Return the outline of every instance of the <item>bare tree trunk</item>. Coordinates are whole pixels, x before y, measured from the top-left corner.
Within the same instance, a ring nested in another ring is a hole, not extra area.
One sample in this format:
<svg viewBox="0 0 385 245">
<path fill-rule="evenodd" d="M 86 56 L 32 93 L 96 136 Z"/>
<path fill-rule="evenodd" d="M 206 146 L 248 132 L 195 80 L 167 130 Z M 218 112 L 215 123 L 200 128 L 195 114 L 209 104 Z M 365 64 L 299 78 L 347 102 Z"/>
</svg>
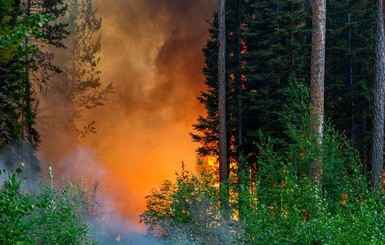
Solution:
<svg viewBox="0 0 385 245">
<path fill-rule="evenodd" d="M 326 25 L 326 0 L 314 0 L 312 3 L 312 44 L 311 67 L 310 96 L 312 110 L 311 113 L 311 128 L 314 133 L 315 134 L 318 146 L 321 150 L 322 144 L 324 116 L 324 84 L 325 62 L 325 47 Z M 320 157 L 310 165 L 310 178 L 318 182 L 320 187 L 323 168 L 322 163 L 322 158 Z"/>
<path fill-rule="evenodd" d="M 238 199 L 239 221 L 243 220 L 246 215 L 245 212 L 245 208 L 247 204 L 246 197 L 249 191 L 249 180 L 247 176 L 249 168 L 248 169 L 247 159 L 242 156 L 243 152 L 243 102 L 242 95 L 243 97 L 242 78 L 242 56 L 241 51 L 242 47 L 241 28 L 242 6 L 241 4 L 242 0 L 236 0 L 237 4 L 238 15 L 237 30 L 237 42 L 236 46 L 237 60 L 237 71 L 236 75 L 237 91 L 238 121 L 237 125 L 238 133 L 237 141 L 238 145 L 237 145 L 238 179 L 239 191 L 238 195 Z M 240 191 L 243 190 L 243 193 Z"/>
<path fill-rule="evenodd" d="M 218 27 L 219 33 L 218 40 L 219 44 L 218 59 L 218 100 L 219 142 L 219 171 L 221 190 L 221 204 L 222 210 L 227 210 L 228 204 L 228 189 L 226 184 L 229 174 L 229 167 L 227 153 L 227 147 L 226 124 L 226 79 L 225 56 L 226 43 L 225 22 L 225 0 L 219 0 L 218 4 Z"/>
<path fill-rule="evenodd" d="M 375 70 L 374 98 L 373 115 L 372 143 L 371 156 L 371 183 L 377 192 L 380 192 L 382 188 L 382 177 L 383 161 L 384 127 L 384 85 L 385 79 L 384 75 L 385 69 L 385 49 L 384 45 L 385 40 L 384 33 L 384 27 L 383 0 L 376 0 L 376 44 L 375 48 L 376 53 Z"/>
</svg>

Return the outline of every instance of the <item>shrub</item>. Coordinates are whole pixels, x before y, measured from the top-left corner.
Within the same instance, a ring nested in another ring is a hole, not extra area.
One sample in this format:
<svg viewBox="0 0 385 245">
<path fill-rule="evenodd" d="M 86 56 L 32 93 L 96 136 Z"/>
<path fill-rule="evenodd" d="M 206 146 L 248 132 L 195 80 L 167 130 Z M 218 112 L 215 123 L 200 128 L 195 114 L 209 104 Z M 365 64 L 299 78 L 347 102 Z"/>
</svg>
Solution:
<svg viewBox="0 0 385 245">
<path fill-rule="evenodd" d="M 233 234 L 229 232 L 231 224 L 220 219 L 218 197 L 218 190 L 212 184 L 212 175 L 206 174 L 203 170 L 199 177 L 185 170 L 183 164 L 181 174 L 176 174 L 176 182 L 166 180 L 158 190 L 152 190 L 150 194 L 146 198 L 147 208 L 145 212 L 140 215 L 140 220 L 147 226 L 150 233 L 153 236 L 159 237 L 168 244 L 231 244 Z"/>
<path fill-rule="evenodd" d="M 287 90 L 288 95 L 292 96 L 292 104 L 287 105 L 286 112 L 283 116 L 287 126 L 287 140 L 285 144 L 265 136 L 261 132 L 257 145 L 259 154 L 257 160 L 259 167 L 256 179 L 256 187 L 243 211 L 245 215 L 238 238 L 238 243 L 243 244 L 379 244 L 384 239 L 385 229 L 383 220 L 385 212 L 383 196 L 379 197 L 370 189 L 365 177 L 360 170 L 361 166 L 358 152 L 352 148 L 346 138 L 329 124 L 325 125 L 322 148 L 317 148 L 316 139 L 310 130 L 309 107 L 302 101 L 308 93 L 306 87 L 298 83 L 292 83 Z M 322 189 L 308 178 L 309 164 L 318 159 L 322 159 L 323 167 L 323 172 L 321 184 Z"/>
<path fill-rule="evenodd" d="M 10 174 L 9 179 L 5 181 L 0 191 L 0 244 L 89 244 L 88 229 L 86 223 L 87 208 L 88 206 L 87 191 L 83 189 L 80 182 L 74 185 L 70 182 L 60 191 L 53 186 L 52 177 L 49 184 L 41 183 L 39 193 L 27 193 L 22 190 L 23 180 L 19 176 L 21 171 L 20 169 Z"/>
</svg>

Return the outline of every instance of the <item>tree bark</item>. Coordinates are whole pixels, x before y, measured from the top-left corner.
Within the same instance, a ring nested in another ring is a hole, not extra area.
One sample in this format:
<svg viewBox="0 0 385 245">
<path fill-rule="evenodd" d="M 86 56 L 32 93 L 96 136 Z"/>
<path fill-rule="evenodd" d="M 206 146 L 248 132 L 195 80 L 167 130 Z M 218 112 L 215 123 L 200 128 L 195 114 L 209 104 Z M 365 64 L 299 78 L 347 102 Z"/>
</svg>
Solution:
<svg viewBox="0 0 385 245">
<path fill-rule="evenodd" d="M 383 0 L 376 0 L 376 36 L 375 53 L 376 51 L 375 60 L 375 78 L 374 91 L 373 122 L 372 137 L 371 160 L 371 183 L 373 188 L 378 192 L 380 192 L 382 188 L 383 153 L 384 135 L 384 90 L 385 54 L 385 47 L 384 27 Z"/>
<path fill-rule="evenodd" d="M 311 5 L 312 7 L 312 44 L 311 67 L 310 96 L 310 100 L 312 110 L 311 113 L 311 128 L 316 138 L 319 149 L 322 147 L 323 129 L 324 117 L 324 84 L 325 62 L 325 47 L 326 25 L 326 0 L 314 0 Z M 321 156 L 310 165 L 310 178 L 315 181 L 317 181 L 320 187 L 323 168 L 322 163 L 322 158 Z"/>
<path fill-rule="evenodd" d="M 219 46 L 218 57 L 218 100 L 219 142 L 219 168 L 221 200 L 221 204 L 222 210 L 227 210 L 228 204 L 228 192 L 226 183 L 229 175 L 229 167 L 227 153 L 227 147 L 226 124 L 226 79 L 225 56 L 226 49 L 225 16 L 225 0 L 219 0 L 218 4 L 218 28 L 219 32 L 218 39 Z"/>
<path fill-rule="evenodd" d="M 242 48 L 241 28 L 242 18 L 242 3 L 241 5 L 242 0 L 236 0 L 237 4 L 238 15 L 237 24 L 237 45 L 236 43 L 237 65 L 236 81 L 237 85 L 237 94 L 238 120 L 237 127 L 238 131 L 237 144 L 238 179 L 239 191 L 238 196 L 238 200 L 239 220 L 242 221 L 246 216 L 245 209 L 247 205 L 247 196 L 249 192 L 249 186 L 250 182 L 248 178 L 248 172 L 249 168 L 247 163 L 247 159 L 243 155 L 243 101 L 242 70 L 242 56 L 241 52 Z"/>
</svg>

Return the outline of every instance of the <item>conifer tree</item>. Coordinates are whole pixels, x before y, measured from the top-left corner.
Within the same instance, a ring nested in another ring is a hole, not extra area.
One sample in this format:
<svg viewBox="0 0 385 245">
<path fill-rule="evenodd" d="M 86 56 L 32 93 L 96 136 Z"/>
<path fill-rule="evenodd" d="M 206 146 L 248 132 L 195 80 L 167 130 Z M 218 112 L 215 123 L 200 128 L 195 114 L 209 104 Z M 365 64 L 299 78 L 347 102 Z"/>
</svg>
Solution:
<svg viewBox="0 0 385 245">
<path fill-rule="evenodd" d="M 10 154 L 2 156 L 3 160 L 8 166 L 12 167 L 15 162 L 26 162 L 28 169 L 27 174 L 33 178 L 38 170 L 39 172 L 39 165 L 33 150 L 29 149 L 29 144 L 35 145 L 39 140 L 39 135 L 33 126 L 35 119 L 35 114 L 32 105 L 35 95 L 31 86 L 30 71 L 36 68 L 38 63 L 34 57 L 39 51 L 39 46 L 34 42 L 30 42 L 30 40 L 42 40 L 45 36 L 43 28 L 48 25 L 48 16 L 37 12 L 35 13 L 30 12 L 32 2 L 10 1 L 4 5 L 4 10 L 1 17 L 4 22 L 2 28 L 5 32 L 1 31 L 1 45 L 0 51 L 2 59 L 0 62 L 0 95 L 1 99 L 0 106 L 2 117 L 0 124 L 0 133 L 1 137 L 0 146 L 1 150 L 7 149 Z M 23 12 L 23 4 L 26 4 L 28 12 Z"/>
<path fill-rule="evenodd" d="M 28 47 L 29 43 L 36 45 L 37 49 L 32 55 L 26 55 L 25 60 L 25 70 L 26 68 L 25 84 L 24 103 L 22 116 L 23 124 L 21 136 L 27 142 L 37 147 L 41 137 L 35 128 L 36 120 L 36 113 L 38 101 L 38 93 L 45 87 L 47 82 L 52 75 L 59 73 L 60 69 L 56 66 L 52 64 L 53 54 L 47 51 L 46 50 L 47 46 L 64 47 L 62 43 L 63 38 L 68 34 L 65 30 L 66 25 L 62 23 L 57 23 L 58 18 L 64 14 L 66 7 L 63 3 L 63 0 L 39 0 L 35 1 L 29 0 L 22 0 L 19 7 L 21 12 L 28 17 L 32 15 L 49 15 L 51 19 L 51 23 L 43 26 L 43 32 L 41 38 L 37 39 L 31 38 L 28 35 L 25 39 L 25 43 Z"/>
<path fill-rule="evenodd" d="M 304 79 L 308 77 L 308 56 L 309 50 L 308 45 L 304 42 L 307 32 L 303 24 L 306 17 L 303 9 L 303 1 L 288 2 L 284 1 L 279 1 L 273 4 L 268 1 L 256 1 L 242 2 L 242 11 L 239 11 L 239 1 L 234 0 L 226 2 L 226 26 L 228 31 L 227 40 L 226 64 L 227 74 L 227 130 L 229 146 L 229 157 L 233 162 L 238 160 L 240 152 L 239 142 L 242 136 L 242 152 L 246 158 L 245 165 L 240 167 L 246 171 L 251 165 L 255 165 L 254 133 L 261 129 L 267 130 L 274 136 L 283 135 L 283 125 L 278 121 L 282 103 L 287 99 L 280 91 L 287 85 L 290 78 L 297 79 Z M 217 36 L 216 28 L 209 31 L 211 35 L 204 50 L 205 64 L 203 71 L 206 78 L 207 91 L 203 91 L 198 99 L 206 107 L 207 117 L 199 116 L 198 123 L 193 126 L 197 132 L 192 135 L 194 141 L 201 143 L 197 153 L 202 156 L 219 156 L 217 147 L 218 133 L 216 126 L 218 122 L 217 113 L 217 58 L 216 54 Z M 242 122 L 242 133 L 240 134 L 239 122 Z M 239 99 L 242 99 L 243 103 L 239 104 Z M 271 53 L 267 57 L 265 53 Z M 214 22 L 213 27 L 218 23 Z"/>
<path fill-rule="evenodd" d="M 66 63 L 65 68 L 65 73 L 67 76 L 68 96 L 76 108 L 75 118 L 81 116 L 82 110 L 89 110 L 98 106 L 102 106 L 108 94 L 112 93 L 112 83 L 103 88 L 100 78 L 101 71 L 97 68 L 100 60 L 101 37 L 99 32 L 102 24 L 102 19 L 97 17 L 97 10 L 91 0 L 75 0 L 69 3 L 68 20 L 71 36 L 66 42 L 68 46 Z M 81 137 L 90 132 L 94 132 L 94 120 L 80 129 Z"/>
<path fill-rule="evenodd" d="M 214 20 L 211 24 L 210 35 L 205 48 L 203 50 L 205 61 L 205 65 L 202 72 L 205 76 L 205 83 L 208 88 L 206 91 L 202 91 L 198 98 L 198 102 L 204 105 L 206 109 L 206 116 L 200 116 L 197 123 L 193 125 L 196 132 L 191 133 L 193 141 L 201 143 L 197 150 L 198 154 L 203 157 L 210 156 L 218 157 L 218 92 L 218 22 L 215 14 Z M 237 154 L 236 140 L 237 142 L 237 116 L 238 112 L 237 101 L 237 89 L 238 85 L 235 76 L 238 72 L 237 44 L 238 40 L 236 33 L 238 18 L 236 6 L 238 0 L 226 1 L 226 56 L 226 121 L 228 149 L 228 158 L 232 160 L 236 159 Z"/>
<path fill-rule="evenodd" d="M 20 115 L 20 99 L 23 93 L 18 77 L 23 76 L 22 67 L 16 55 L 17 47 L 23 40 L 15 35 L 18 31 L 16 24 L 18 13 L 18 8 L 16 3 L 12 0 L 6 0 L 8 1 L 3 1 L 0 7 L 0 85 L 0 114 L 2 115 L 0 118 L 0 149 L 12 141 L 20 136 L 20 131 L 21 125 L 19 121 Z"/>
<path fill-rule="evenodd" d="M 72 0 L 67 2 L 67 8 L 64 17 L 59 20 L 67 25 L 67 30 L 70 34 L 63 41 L 66 49 L 55 49 L 55 55 L 61 58 L 56 60 L 62 72 L 57 76 L 55 76 L 48 91 L 48 96 L 57 96 L 56 103 L 65 103 L 67 111 L 62 113 L 62 115 L 48 115 L 52 122 L 54 118 L 59 118 L 68 122 L 68 130 L 75 131 L 73 135 L 83 136 L 91 132 L 95 132 L 95 121 L 85 123 L 84 125 L 82 115 L 85 111 L 90 110 L 98 106 L 102 106 L 106 99 L 106 96 L 112 92 L 112 84 L 103 87 L 100 77 L 101 72 L 98 66 L 100 59 L 101 37 L 99 32 L 102 24 L 101 18 L 97 17 L 97 10 L 94 5 L 92 0 Z"/>
<path fill-rule="evenodd" d="M 308 58 L 309 51 L 307 43 L 305 42 L 307 33 L 306 27 L 304 24 L 306 20 L 306 15 L 303 9 L 303 1 L 287 1 L 283 0 L 271 2 L 266 0 L 260 1 L 249 1 L 248 14 L 246 21 L 245 41 L 247 49 L 246 53 L 244 54 L 245 64 L 244 72 L 246 81 L 245 86 L 246 99 L 244 103 L 250 106 L 244 111 L 245 121 L 244 125 L 245 131 L 254 132 L 261 130 L 277 138 L 284 138 L 284 126 L 281 122 L 280 117 L 282 105 L 285 101 L 285 97 L 281 92 L 288 84 L 290 79 L 299 80 L 303 80 L 309 78 L 308 63 Z"/>
<path fill-rule="evenodd" d="M 325 114 L 327 118 L 331 120 L 337 129 L 347 133 L 351 142 L 360 150 L 365 170 L 368 163 L 369 139 L 371 123 L 371 114 L 369 109 L 371 102 L 371 95 L 370 91 L 374 78 L 373 66 L 374 60 L 374 11 L 374 5 L 370 2 L 365 0 L 349 1 L 334 0 L 328 3 L 326 38 L 325 90 Z"/>
</svg>

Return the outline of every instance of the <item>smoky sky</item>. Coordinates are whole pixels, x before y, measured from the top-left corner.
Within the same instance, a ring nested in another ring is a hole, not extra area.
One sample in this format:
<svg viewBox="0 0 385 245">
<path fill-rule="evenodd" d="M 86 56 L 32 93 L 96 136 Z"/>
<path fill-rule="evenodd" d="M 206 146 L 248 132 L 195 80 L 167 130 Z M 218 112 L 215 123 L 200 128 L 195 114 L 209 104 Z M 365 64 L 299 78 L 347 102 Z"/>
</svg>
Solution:
<svg viewBox="0 0 385 245">
<path fill-rule="evenodd" d="M 103 69 L 104 79 L 111 79 L 115 86 L 115 90 L 119 105 L 123 106 L 123 110 L 129 114 L 137 110 L 151 112 L 151 116 L 157 123 L 153 124 L 149 118 L 149 124 L 153 126 L 161 126 L 165 116 L 170 120 L 182 120 L 186 111 L 196 110 L 195 98 L 202 88 L 202 78 L 201 74 L 202 62 L 202 55 L 201 51 L 208 32 L 207 20 L 211 19 L 211 15 L 216 1 L 203 0 L 199 1 L 187 0 L 135 0 L 111 0 L 109 1 L 98 1 L 99 11 L 103 17 L 103 56 L 110 56 L 105 59 L 108 69 Z M 170 109 L 165 112 L 166 108 Z"/>
<path fill-rule="evenodd" d="M 114 91 L 104 106 L 85 115 L 85 120 L 96 120 L 97 134 L 89 136 L 80 141 L 95 153 L 103 173 L 101 180 L 102 189 L 114 203 L 116 210 L 122 214 L 137 220 L 137 216 L 144 208 L 144 197 L 154 188 L 160 185 L 164 179 L 174 178 L 174 173 L 180 169 L 182 160 L 190 170 L 194 170 L 196 159 L 195 151 L 197 144 L 191 142 L 189 134 L 199 114 L 204 114 L 203 106 L 198 104 L 196 98 L 204 87 L 204 78 L 202 74 L 203 60 L 202 50 L 209 35 L 209 26 L 208 21 L 212 21 L 212 14 L 216 7 L 216 1 L 205 0 L 95 0 L 99 15 L 102 19 L 102 44 L 100 68 L 102 72 L 101 77 L 104 84 L 113 83 Z M 83 162 L 80 166 L 88 166 Z"/>
</svg>

